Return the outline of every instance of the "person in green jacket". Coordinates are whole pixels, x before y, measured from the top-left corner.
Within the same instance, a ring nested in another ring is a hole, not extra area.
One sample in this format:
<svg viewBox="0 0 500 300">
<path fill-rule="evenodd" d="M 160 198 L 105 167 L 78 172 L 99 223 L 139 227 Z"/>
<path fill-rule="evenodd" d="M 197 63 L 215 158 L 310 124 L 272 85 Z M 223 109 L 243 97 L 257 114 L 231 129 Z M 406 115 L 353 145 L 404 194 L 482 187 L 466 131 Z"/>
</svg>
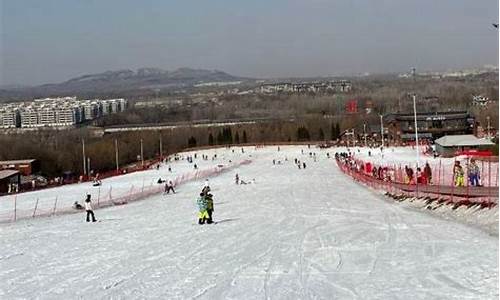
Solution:
<svg viewBox="0 0 500 300">
<path fill-rule="evenodd" d="M 207 211 L 208 217 L 207 224 L 211 224 L 213 223 L 212 214 L 214 210 L 213 197 L 213 195 L 209 193 L 210 194 L 207 194 L 205 198 L 206 198 L 207 206 Z"/>
<path fill-rule="evenodd" d="M 198 217 L 198 223 L 200 224 L 204 224 L 205 222 L 209 217 L 207 210 L 207 201 L 206 196 L 202 193 L 200 193 L 200 195 L 198 199 L 197 200 L 198 210 L 199 208 Z"/>
</svg>

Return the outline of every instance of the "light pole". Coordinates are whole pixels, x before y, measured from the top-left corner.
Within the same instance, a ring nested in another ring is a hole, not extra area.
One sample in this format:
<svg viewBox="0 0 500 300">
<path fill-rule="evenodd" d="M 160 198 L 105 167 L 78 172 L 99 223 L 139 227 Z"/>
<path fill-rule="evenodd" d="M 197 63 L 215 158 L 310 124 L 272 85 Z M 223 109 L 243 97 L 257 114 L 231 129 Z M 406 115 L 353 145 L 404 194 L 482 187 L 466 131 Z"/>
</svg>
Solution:
<svg viewBox="0 0 500 300">
<path fill-rule="evenodd" d="M 141 137 L 140 142 L 140 146 L 141 150 L 140 148 L 141 154 L 141 166 L 144 167 L 144 163 L 143 150 L 143 140 Z"/>
<path fill-rule="evenodd" d="M 416 166 L 418 169 L 419 159 L 419 149 L 418 130 L 417 120 L 416 103 L 416 94 L 413 94 L 412 96 L 413 100 L 414 118 L 415 135 L 416 147 L 416 160 L 417 158 Z"/>
<path fill-rule="evenodd" d="M 115 160 L 117 173 L 119 170 L 119 159 L 118 146 L 117 139 L 115 139 Z"/>
<path fill-rule="evenodd" d="M 382 150 L 384 147 L 384 136 L 383 121 L 383 115 L 380 115 L 381 132 Z"/>
<path fill-rule="evenodd" d="M 86 175 L 86 169 L 87 171 L 86 163 L 85 146 L 85 142 L 83 138 L 82 139 L 82 146 L 83 162 L 83 175 Z"/>
</svg>

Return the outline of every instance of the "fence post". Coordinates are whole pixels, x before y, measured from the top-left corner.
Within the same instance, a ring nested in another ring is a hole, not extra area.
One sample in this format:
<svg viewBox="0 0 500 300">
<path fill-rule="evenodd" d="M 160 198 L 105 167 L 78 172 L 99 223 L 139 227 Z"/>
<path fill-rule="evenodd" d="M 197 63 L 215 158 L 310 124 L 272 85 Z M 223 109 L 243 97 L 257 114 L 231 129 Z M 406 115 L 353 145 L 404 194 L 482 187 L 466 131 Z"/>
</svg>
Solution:
<svg viewBox="0 0 500 300">
<path fill-rule="evenodd" d="M 491 201 L 491 160 L 488 160 L 488 201 Z"/>
<path fill-rule="evenodd" d="M 440 189 L 441 175 L 441 158 L 439 161 L 438 172 L 438 176 L 437 180 L 438 178 L 437 187 L 437 193 L 439 197 L 440 193 Z"/>
<path fill-rule="evenodd" d="M 14 198 L 14 223 L 17 219 L 17 195 L 15 195 Z"/>
<path fill-rule="evenodd" d="M 34 218 L 36 214 L 37 206 L 38 206 L 39 198 L 37 198 L 35 206 L 32 217 Z"/>
<path fill-rule="evenodd" d="M 100 195 L 101 187 L 99 184 L 98 190 L 97 205 L 98 208 L 100 204 Z"/>
<path fill-rule="evenodd" d="M 56 208 L 58 197 L 59 196 L 56 196 L 53 210 L 53 216 L 55 214 Z"/>
<path fill-rule="evenodd" d="M 456 158 L 454 161 L 452 172 L 452 183 L 451 181 L 452 187 L 450 199 L 453 204 L 454 190 L 455 184 L 455 180 L 456 180 L 454 171 L 456 162 Z"/>
</svg>

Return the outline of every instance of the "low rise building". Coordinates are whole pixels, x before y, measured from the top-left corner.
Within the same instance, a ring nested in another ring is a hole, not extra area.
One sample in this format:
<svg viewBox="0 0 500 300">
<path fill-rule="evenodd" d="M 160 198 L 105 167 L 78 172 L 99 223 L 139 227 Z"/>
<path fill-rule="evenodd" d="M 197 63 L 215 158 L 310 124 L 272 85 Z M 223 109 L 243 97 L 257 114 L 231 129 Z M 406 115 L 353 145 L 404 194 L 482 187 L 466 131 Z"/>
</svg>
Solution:
<svg viewBox="0 0 500 300">
<path fill-rule="evenodd" d="M 456 111 L 454 112 L 443 112 L 421 113 L 417 113 L 418 134 L 420 138 L 434 140 L 446 135 L 475 134 L 475 118 L 466 111 Z M 388 129 L 388 139 L 393 142 L 415 141 L 415 119 L 413 113 L 397 113 L 384 116 L 384 122 Z"/>
<path fill-rule="evenodd" d="M 25 159 L 21 160 L 10 160 L 0 161 L 0 170 L 15 170 L 19 171 L 21 175 L 26 176 L 27 176 L 31 175 L 40 171 L 40 161 L 39 161 L 35 159 Z"/>
<path fill-rule="evenodd" d="M 444 157 L 451 157 L 455 155 L 459 152 L 469 150 L 488 150 L 495 144 L 490 141 L 486 139 L 480 139 L 472 135 L 447 135 L 435 140 L 436 150 L 437 153 Z"/>
</svg>

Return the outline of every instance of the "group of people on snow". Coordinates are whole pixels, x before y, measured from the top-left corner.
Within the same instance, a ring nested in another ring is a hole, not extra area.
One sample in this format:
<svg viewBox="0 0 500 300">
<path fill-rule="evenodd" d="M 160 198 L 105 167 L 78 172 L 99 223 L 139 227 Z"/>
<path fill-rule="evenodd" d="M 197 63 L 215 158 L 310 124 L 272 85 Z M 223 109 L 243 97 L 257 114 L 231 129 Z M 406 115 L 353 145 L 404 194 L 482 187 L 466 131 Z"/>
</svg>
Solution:
<svg viewBox="0 0 500 300">
<path fill-rule="evenodd" d="M 86 222 L 90 222 L 90 219 L 92 219 L 92 222 L 96 222 L 97 221 L 94 214 L 91 199 L 91 195 L 89 194 L 88 193 L 83 206 L 77 201 L 74 202 L 73 207 L 75 209 L 80 210 L 85 209 L 86 213 Z"/>
<path fill-rule="evenodd" d="M 470 186 L 483 186 L 480 182 L 481 179 L 479 167 L 476 162 L 477 161 L 472 157 L 466 167 L 467 171 L 467 176 Z M 456 187 L 465 186 L 465 172 L 462 166 L 459 161 L 455 161 L 453 169 L 453 180 Z"/>
<path fill-rule="evenodd" d="M 208 183 L 208 179 L 206 179 L 204 186 L 197 200 L 198 210 L 198 224 L 210 224 L 214 223 L 212 216 L 214 209 L 213 195 L 210 193 L 211 189 Z"/>
</svg>

